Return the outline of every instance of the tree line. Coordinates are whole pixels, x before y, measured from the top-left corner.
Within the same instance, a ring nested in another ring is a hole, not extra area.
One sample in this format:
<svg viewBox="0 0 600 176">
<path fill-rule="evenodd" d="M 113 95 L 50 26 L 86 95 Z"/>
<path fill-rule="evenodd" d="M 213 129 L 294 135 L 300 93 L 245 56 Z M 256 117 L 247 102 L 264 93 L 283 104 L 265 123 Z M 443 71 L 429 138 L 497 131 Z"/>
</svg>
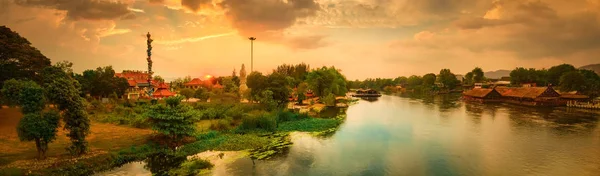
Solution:
<svg viewBox="0 0 600 176">
<path fill-rule="evenodd" d="M 510 72 L 511 84 L 517 86 L 526 83 L 534 83 L 538 86 L 549 86 L 547 85 L 557 86 L 560 91 L 577 91 L 580 93 L 595 97 L 600 95 L 600 76 L 593 71 L 584 69 L 578 69 L 569 64 L 561 64 L 548 68 L 550 69 L 541 69 L 517 67 Z"/>
</svg>

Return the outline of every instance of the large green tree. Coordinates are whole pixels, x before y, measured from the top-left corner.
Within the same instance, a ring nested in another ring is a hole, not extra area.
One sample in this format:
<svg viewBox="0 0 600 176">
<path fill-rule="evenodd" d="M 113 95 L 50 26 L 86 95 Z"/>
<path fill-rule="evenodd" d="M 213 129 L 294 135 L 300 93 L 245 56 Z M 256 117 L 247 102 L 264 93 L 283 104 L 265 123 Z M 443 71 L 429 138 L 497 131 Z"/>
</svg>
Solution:
<svg viewBox="0 0 600 176">
<path fill-rule="evenodd" d="M 346 82 L 346 78 L 334 67 L 321 67 L 323 68 L 316 69 L 308 73 L 306 81 L 308 84 L 310 89 L 318 96 L 323 97 L 331 93 L 338 96 L 342 96 L 346 94 L 347 90 Z"/>
<path fill-rule="evenodd" d="M 431 73 L 424 75 L 422 78 L 422 84 L 425 86 L 433 86 L 435 83 L 436 79 L 436 75 L 432 73 Z"/>
<path fill-rule="evenodd" d="M 19 105 L 24 116 L 20 121 L 17 127 L 17 131 L 20 141 L 35 141 L 36 147 L 38 154 L 38 159 L 45 159 L 45 155 L 48 148 L 48 144 L 52 142 L 56 137 L 57 129 L 59 125 L 59 121 L 60 117 L 59 113 L 55 111 L 43 112 L 46 102 L 44 95 L 44 89 L 36 83 L 32 81 L 25 81 L 12 79 L 6 81 L 3 88 L 0 92 L 6 96 L 12 98 L 11 105 Z"/>
<path fill-rule="evenodd" d="M 265 89 L 266 91 L 267 85 L 267 77 L 263 75 L 261 74 L 263 73 L 257 72 L 256 71 L 251 73 L 247 76 L 247 85 L 249 89 L 250 87 L 250 95 L 252 95 L 248 98 L 251 100 L 256 100 L 256 98 L 260 96 Z"/>
<path fill-rule="evenodd" d="M 484 81 L 485 77 L 484 78 L 484 73 L 482 69 L 478 67 L 475 68 L 471 71 L 472 75 L 473 75 L 472 80 L 474 83 L 480 83 Z"/>
<path fill-rule="evenodd" d="M 69 131 L 67 135 L 70 139 L 72 144 L 68 149 L 73 155 L 80 155 L 86 153 L 88 144 L 85 138 L 89 134 L 90 126 L 90 122 L 88 118 L 87 113 L 84 108 L 84 100 L 80 95 L 80 83 L 66 73 L 61 68 L 53 66 L 45 68 L 42 72 L 43 78 L 42 78 L 47 98 L 58 107 L 58 109 L 64 112 L 63 117 L 64 127 Z"/>
<path fill-rule="evenodd" d="M 190 105 L 180 104 L 183 97 L 179 96 L 165 98 L 166 104 L 157 104 L 152 106 L 148 112 L 147 115 L 152 127 L 152 129 L 165 136 L 168 137 L 169 141 L 171 147 L 176 146 L 184 137 L 193 135 L 195 131 L 195 128 L 193 119 L 195 114 L 192 107 L 188 106 Z"/>
<path fill-rule="evenodd" d="M 41 70 L 48 66 L 51 64 L 50 60 L 37 49 L 26 39 L 22 37 L 18 34 L 5 26 L 0 26 L 0 88 L 5 81 L 13 78 L 18 79 L 26 79 L 33 80 L 39 83 Z"/>
<path fill-rule="evenodd" d="M 563 64 L 555 66 L 554 66 L 547 70 L 547 77 L 548 83 L 555 85 L 559 85 L 562 75 L 568 72 L 574 71 L 578 70 L 573 66 L 568 64 Z"/>
<path fill-rule="evenodd" d="M 448 69 L 441 69 L 438 77 L 439 81 L 439 82 L 443 84 L 444 88 L 449 89 L 454 89 L 460 82 L 452 72 Z"/>
<path fill-rule="evenodd" d="M 76 73 L 75 77 L 81 85 L 83 94 L 89 94 L 93 96 L 100 97 L 107 97 L 115 93 L 120 96 L 124 95 L 128 88 L 129 88 L 129 84 L 125 78 L 116 77 L 115 72 L 111 66 L 107 66 L 105 67 L 99 67 L 94 70 L 85 70 L 81 75 Z"/>
<path fill-rule="evenodd" d="M 586 78 L 578 71 L 571 71 L 564 74 L 560 77 L 560 81 L 559 86 L 561 91 L 584 91 L 586 82 Z"/>
</svg>

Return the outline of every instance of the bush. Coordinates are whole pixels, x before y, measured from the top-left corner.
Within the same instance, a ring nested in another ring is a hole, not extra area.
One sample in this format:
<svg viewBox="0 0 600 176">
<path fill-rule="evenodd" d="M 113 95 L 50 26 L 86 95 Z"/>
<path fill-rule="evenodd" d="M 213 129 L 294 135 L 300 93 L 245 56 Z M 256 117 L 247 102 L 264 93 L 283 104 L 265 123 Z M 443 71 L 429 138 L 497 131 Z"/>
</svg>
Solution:
<svg viewBox="0 0 600 176">
<path fill-rule="evenodd" d="M 207 140 L 215 138 L 219 135 L 219 132 L 215 131 L 209 131 L 209 132 L 198 134 L 196 137 L 197 140 Z"/>
<path fill-rule="evenodd" d="M 280 122 L 293 121 L 298 119 L 298 115 L 294 113 L 287 111 L 280 111 L 277 115 L 277 122 Z"/>
<path fill-rule="evenodd" d="M 170 170 L 168 174 L 168 175 L 175 176 L 181 176 L 198 175 L 202 169 L 209 169 L 213 167 L 214 165 L 208 161 L 207 160 L 199 159 L 196 158 L 194 159 L 183 162 L 179 168 Z"/>
<path fill-rule="evenodd" d="M 226 117 L 228 118 L 221 119 L 216 122 L 218 123 L 215 123 L 211 124 L 210 129 L 213 130 L 227 130 L 231 129 L 232 125 L 234 125 L 233 123 L 233 119 L 230 117 Z"/>
<path fill-rule="evenodd" d="M 273 132 L 275 131 L 277 127 L 277 123 L 276 118 L 275 116 L 268 113 L 262 113 L 258 115 L 248 115 L 243 118 L 242 119 L 242 124 L 237 128 L 242 131 L 260 130 L 264 130 Z"/>
<path fill-rule="evenodd" d="M 330 93 L 329 94 L 324 97 L 323 96 L 322 102 L 327 106 L 335 106 L 336 101 L 335 97 L 336 98 L 334 94 Z"/>
</svg>

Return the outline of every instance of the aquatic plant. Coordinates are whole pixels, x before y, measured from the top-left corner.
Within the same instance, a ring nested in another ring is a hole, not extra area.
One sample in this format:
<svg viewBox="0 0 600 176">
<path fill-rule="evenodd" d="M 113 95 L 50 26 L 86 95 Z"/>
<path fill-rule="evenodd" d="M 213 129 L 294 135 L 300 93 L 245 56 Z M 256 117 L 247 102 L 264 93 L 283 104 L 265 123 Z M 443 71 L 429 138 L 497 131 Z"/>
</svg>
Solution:
<svg viewBox="0 0 600 176">
<path fill-rule="evenodd" d="M 269 136 L 272 140 L 270 144 L 257 148 L 250 150 L 250 158 L 253 159 L 262 160 L 271 158 L 271 157 L 279 154 L 283 154 L 288 151 L 289 147 L 293 144 L 290 139 L 288 134 L 286 133 L 281 133 L 277 134 L 274 134 Z"/>
</svg>

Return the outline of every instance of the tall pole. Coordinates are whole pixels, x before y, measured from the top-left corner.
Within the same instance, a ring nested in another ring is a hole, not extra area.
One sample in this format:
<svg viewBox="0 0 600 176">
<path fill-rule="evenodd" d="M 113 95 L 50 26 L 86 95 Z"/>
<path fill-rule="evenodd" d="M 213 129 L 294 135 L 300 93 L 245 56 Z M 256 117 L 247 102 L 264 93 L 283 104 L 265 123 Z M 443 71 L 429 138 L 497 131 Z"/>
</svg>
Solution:
<svg viewBox="0 0 600 176">
<path fill-rule="evenodd" d="M 250 37 L 249 39 L 251 42 L 251 74 L 253 71 L 253 41 L 257 39 L 254 37 Z"/>
<path fill-rule="evenodd" d="M 152 73 L 153 75 L 152 68 L 152 63 L 153 63 L 151 59 L 151 52 L 152 48 L 151 44 L 153 40 L 152 41 L 151 36 L 149 32 L 148 32 L 146 36 L 147 36 L 147 52 L 148 72 L 148 76 L 147 80 L 149 85 L 148 90 L 148 94 L 151 98 L 152 96 L 153 91 L 152 88 Z"/>
</svg>

